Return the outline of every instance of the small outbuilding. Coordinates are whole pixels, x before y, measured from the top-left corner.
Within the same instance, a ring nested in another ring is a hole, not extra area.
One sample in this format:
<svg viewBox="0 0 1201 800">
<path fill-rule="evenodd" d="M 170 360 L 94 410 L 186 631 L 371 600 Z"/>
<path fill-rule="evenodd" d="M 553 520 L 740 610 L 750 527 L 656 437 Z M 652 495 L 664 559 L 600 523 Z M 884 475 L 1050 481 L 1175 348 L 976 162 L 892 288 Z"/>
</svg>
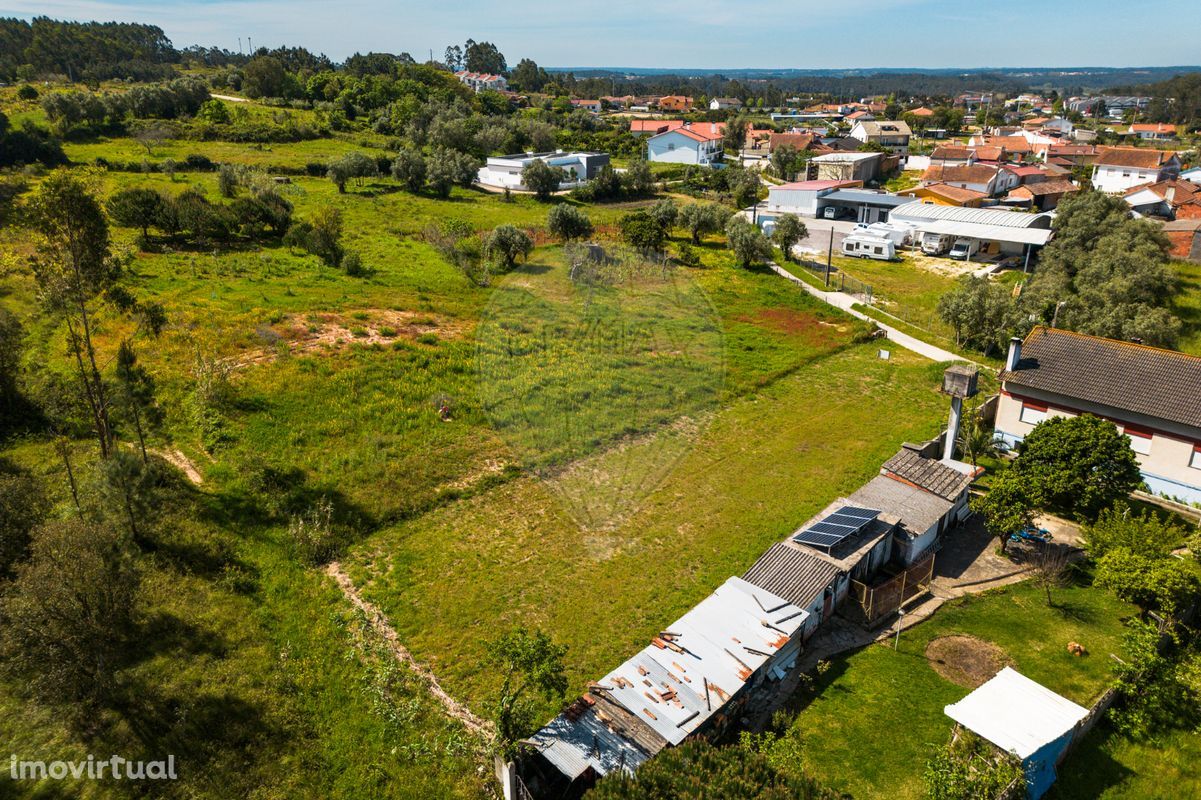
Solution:
<svg viewBox="0 0 1201 800">
<path fill-rule="evenodd" d="M 944 712 L 957 723 L 995 745 L 1003 751 L 1014 754 L 1022 763 L 1029 799 L 1039 800 L 1057 779 L 1056 769 L 1076 735 L 1080 725 L 1090 715 L 1087 709 L 1053 692 L 1009 667 L 1005 667 L 995 676 L 960 701 L 944 708 Z"/>
</svg>

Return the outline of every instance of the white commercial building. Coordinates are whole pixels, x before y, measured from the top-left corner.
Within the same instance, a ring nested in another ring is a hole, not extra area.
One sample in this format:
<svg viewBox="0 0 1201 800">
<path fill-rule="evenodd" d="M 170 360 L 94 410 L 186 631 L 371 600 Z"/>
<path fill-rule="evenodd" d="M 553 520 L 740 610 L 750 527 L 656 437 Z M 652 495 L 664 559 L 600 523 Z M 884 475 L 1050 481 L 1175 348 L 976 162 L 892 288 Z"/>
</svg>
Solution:
<svg viewBox="0 0 1201 800">
<path fill-rule="evenodd" d="M 553 167 L 561 169 L 566 173 L 559 189 L 569 189 L 582 185 L 595 176 L 600 169 L 609 164 L 609 154 L 597 152 L 568 152 L 558 151 L 543 153 L 522 153 L 488 158 L 485 166 L 479 170 L 477 180 L 481 185 L 518 191 L 529 191 L 522 181 L 523 170 L 533 161 L 542 161 Z"/>
</svg>

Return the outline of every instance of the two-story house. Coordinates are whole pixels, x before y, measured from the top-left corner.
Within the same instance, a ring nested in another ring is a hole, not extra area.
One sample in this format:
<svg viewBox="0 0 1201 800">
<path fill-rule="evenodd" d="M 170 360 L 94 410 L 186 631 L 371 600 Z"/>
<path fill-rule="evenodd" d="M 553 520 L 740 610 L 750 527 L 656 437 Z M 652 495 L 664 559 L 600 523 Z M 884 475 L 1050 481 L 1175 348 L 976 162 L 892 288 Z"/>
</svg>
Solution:
<svg viewBox="0 0 1201 800">
<path fill-rule="evenodd" d="M 1153 493 L 1193 503 L 1201 502 L 1201 404 L 1196 396 L 1201 385 L 1201 358 L 1170 350 L 1038 326 L 1023 340 L 1013 339 L 1001 377 L 1002 387 L 995 425 L 997 438 L 1012 447 L 1028 435 L 1038 423 L 1050 417 L 1090 414 L 1112 421 L 1129 439 L 1148 489 Z"/>
<path fill-rule="evenodd" d="M 1100 147 L 1093 169 L 1092 185 L 1100 191 L 1113 194 L 1122 193 L 1142 184 L 1155 183 L 1176 178 L 1180 175 L 1181 163 L 1177 155 L 1172 151 L 1130 147 Z"/>
<path fill-rule="evenodd" d="M 907 123 L 903 121 L 894 121 L 860 120 L 855 123 L 849 133 L 850 138 L 866 143 L 875 143 L 893 152 L 905 154 L 908 150 L 909 144 L 912 133 Z"/>
<path fill-rule="evenodd" d="M 454 73 L 460 82 L 469 87 L 476 93 L 487 90 L 502 91 L 507 90 L 508 86 L 506 78 L 500 75 L 471 72 L 464 70 Z"/>
<path fill-rule="evenodd" d="M 647 139 L 647 161 L 655 161 L 704 165 L 708 165 L 721 160 L 724 150 L 723 141 L 724 123 L 685 123 L 681 126 L 652 136 Z"/>
</svg>

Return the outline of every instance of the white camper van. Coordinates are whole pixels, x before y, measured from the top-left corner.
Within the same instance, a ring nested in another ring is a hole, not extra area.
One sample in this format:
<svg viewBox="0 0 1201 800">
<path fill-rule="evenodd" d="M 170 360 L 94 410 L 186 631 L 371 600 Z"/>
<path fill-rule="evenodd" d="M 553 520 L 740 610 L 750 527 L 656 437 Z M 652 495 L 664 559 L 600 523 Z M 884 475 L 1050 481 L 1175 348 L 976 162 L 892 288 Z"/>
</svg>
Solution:
<svg viewBox="0 0 1201 800">
<path fill-rule="evenodd" d="M 960 238 L 955 241 L 949 253 L 949 258 L 960 260 L 968 260 L 978 253 L 980 248 L 979 241 L 974 239 Z"/>
<path fill-rule="evenodd" d="M 893 260 L 897 257 L 894 242 L 886 238 L 859 233 L 855 233 L 844 238 L 841 245 L 841 250 L 844 255 L 862 258 L 870 258 L 880 260 Z"/>
<path fill-rule="evenodd" d="M 947 252 L 954 241 L 954 237 L 948 234 L 941 234 L 930 232 L 924 232 L 921 238 L 921 249 L 924 254 L 931 255 L 941 255 Z"/>
<path fill-rule="evenodd" d="M 870 224 L 859 223 L 852 232 L 855 234 L 887 239 L 899 246 L 907 244 L 910 240 L 913 233 L 913 228 L 907 225 L 878 222 Z"/>
</svg>

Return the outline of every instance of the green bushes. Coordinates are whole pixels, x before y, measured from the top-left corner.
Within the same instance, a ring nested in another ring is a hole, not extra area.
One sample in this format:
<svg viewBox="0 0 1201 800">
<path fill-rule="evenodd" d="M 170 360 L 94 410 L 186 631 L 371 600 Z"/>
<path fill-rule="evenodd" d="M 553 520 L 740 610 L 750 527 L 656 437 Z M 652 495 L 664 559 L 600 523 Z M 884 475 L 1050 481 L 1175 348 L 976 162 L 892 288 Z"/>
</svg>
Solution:
<svg viewBox="0 0 1201 800">
<path fill-rule="evenodd" d="M 230 205 L 214 204 L 197 191 L 189 189 L 175 196 L 144 188 L 132 188 L 117 192 L 108 201 L 107 208 L 110 219 L 118 225 L 141 229 L 144 244 L 148 242 L 151 228 L 157 228 L 167 239 L 181 237 L 196 244 L 205 244 L 209 242 L 228 243 L 239 235 L 255 241 L 283 236 L 291 224 L 292 204 L 272 190 L 261 191 L 249 197 L 237 199 Z"/>
</svg>

